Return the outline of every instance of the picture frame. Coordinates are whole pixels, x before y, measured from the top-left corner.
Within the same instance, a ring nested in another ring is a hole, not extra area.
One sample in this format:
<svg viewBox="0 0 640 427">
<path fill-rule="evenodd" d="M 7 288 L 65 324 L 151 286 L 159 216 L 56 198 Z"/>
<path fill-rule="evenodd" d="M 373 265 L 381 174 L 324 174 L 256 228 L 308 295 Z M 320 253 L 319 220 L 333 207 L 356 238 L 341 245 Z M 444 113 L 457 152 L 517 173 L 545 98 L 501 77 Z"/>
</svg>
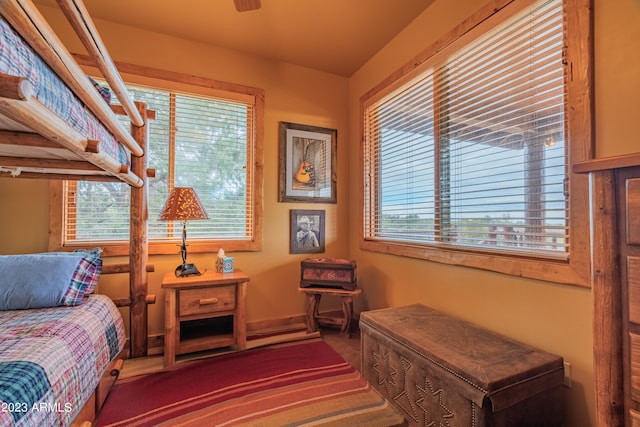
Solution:
<svg viewBox="0 0 640 427">
<path fill-rule="evenodd" d="M 290 202 L 337 203 L 337 130 L 333 129 L 285 122 L 280 122 L 279 131 L 279 202 Z"/>
<path fill-rule="evenodd" d="M 323 253 L 325 250 L 325 210 L 290 210 L 290 254 L 315 253 Z"/>
</svg>

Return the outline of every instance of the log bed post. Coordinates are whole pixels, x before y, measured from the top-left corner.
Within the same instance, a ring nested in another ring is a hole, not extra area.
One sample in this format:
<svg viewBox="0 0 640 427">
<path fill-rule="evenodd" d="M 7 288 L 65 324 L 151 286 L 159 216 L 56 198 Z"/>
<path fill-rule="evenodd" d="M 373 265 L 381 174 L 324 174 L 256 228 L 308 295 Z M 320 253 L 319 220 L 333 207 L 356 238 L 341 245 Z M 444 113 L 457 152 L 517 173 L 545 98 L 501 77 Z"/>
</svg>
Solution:
<svg viewBox="0 0 640 427">
<path fill-rule="evenodd" d="M 148 196 L 148 181 L 146 172 L 147 155 L 140 157 L 132 156 L 132 171 L 145 182 L 140 188 L 131 187 L 130 238 L 130 295 L 131 299 L 130 314 L 130 341 L 132 358 L 146 356 L 148 344 L 147 321 L 147 304 L 146 299 L 148 288 L 147 262 L 148 258 L 148 208 L 147 204 Z M 131 133 L 146 155 L 148 148 L 148 128 L 146 123 L 139 127 L 134 125 L 131 126 Z M 147 108 L 145 103 L 136 102 L 136 106 L 142 117 L 147 117 Z"/>
<path fill-rule="evenodd" d="M 593 339 L 596 400 L 596 418 L 598 426 L 624 426 L 624 398 L 622 326 L 621 275 L 619 260 L 619 252 L 618 231 L 616 218 L 617 198 L 614 172 L 610 170 L 592 172 L 592 207 L 593 283 L 592 288 L 594 307 Z"/>
</svg>

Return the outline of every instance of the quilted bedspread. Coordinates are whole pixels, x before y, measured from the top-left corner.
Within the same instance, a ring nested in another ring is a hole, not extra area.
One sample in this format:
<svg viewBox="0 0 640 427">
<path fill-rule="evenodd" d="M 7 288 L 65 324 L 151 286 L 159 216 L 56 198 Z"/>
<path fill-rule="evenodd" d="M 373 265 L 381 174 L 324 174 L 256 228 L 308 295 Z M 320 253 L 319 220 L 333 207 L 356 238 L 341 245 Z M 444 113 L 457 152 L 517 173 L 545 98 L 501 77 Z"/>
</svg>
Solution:
<svg viewBox="0 0 640 427">
<path fill-rule="evenodd" d="M 84 105 L 63 82 L 23 40 L 0 15 L 0 72 L 9 75 L 25 78 L 31 85 L 34 90 L 35 96 L 42 104 L 87 138 L 100 141 L 100 152 L 118 160 L 122 164 L 129 164 L 129 155 L 125 148 L 115 140 L 113 136 L 102 126 L 98 120 Z"/>
<path fill-rule="evenodd" d="M 71 422 L 91 395 L 111 360 L 123 349 L 125 342 L 125 332 L 121 315 L 111 299 L 103 295 L 91 295 L 84 303 L 75 307 L 61 307 L 31 310 L 0 311 L 0 426 L 64 426 Z"/>
</svg>

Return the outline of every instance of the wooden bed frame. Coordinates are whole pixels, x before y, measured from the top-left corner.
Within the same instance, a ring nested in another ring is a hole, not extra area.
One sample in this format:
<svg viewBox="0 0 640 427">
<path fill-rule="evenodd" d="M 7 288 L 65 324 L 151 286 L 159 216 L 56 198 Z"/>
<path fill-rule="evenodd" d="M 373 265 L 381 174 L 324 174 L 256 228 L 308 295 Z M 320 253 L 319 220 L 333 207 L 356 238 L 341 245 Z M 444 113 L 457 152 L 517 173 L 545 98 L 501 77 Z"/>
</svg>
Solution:
<svg viewBox="0 0 640 427">
<path fill-rule="evenodd" d="M 116 164 L 100 152 L 100 141 L 89 141 L 35 99 L 25 78 L 0 74 L 0 153 L 12 153 L 0 156 L 0 176 L 27 178 L 110 181 L 117 180 L 131 185 L 130 261 L 128 266 L 105 266 L 105 273 L 121 272 L 130 274 L 130 296 L 115 301 L 118 306 L 129 306 L 131 311 L 130 357 L 146 356 L 147 348 L 147 330 L 146 307 L 155 297 L 147 295 L 148 250 L 147 245 L 147 199 L 146 178 L 153 175 L 153 169 L 148 170 L 144 154 L 147 147 L 146 119 L 151 112 L 147 112 L 146 105 L 132 101 L 122 80 L 81 0 L 56 0 L 122 105 L 111 108 L 101 97 L 84 72 L 63 45 L 31 0 L 0 0 L 0 13 L 117 139 L 131 151 L 131 166 Z M 132 124 L 130 132 L 117 120 L 116 113 L 128 114 Z"/>
<path fill-rule="evenodd" d="M 13 154 L 0 157 L 0 166 L 14 169 L 14 173 L 3 171 L 5 175 L 11 174 L 15 176 L 73 179 L 122 180 L 134 187 L 143 187 L 143 177 L 100 153 L 100 141 L 88 140 L 37 101 L 29 83 L 20 76 L 0 75 L 0 124 L 3 131 L 2 150 Z M 141 157 L 144 152 L 141 141 L 125 129 L 109 106 L 104 101 L 80 67 L 62 44 L 31 0 L 0 0 L 0 13 L 113 135 L 116 140 L 131 150 L 132 157 Z M 80 0 L 57 0 L 62 9 L 121 102 L 123 109 L 130 118 L 134 128 L 144 126 L 145 121 L 129 96 L 124 85 L 83 5 Z"/>
<path fill-rule="evenodd" d="M 109 265 L 104 267 L 104 273 L 129 273 L 129 298 L 113 299 L 118 307 L 130 307 L 130 344 L 107 370 L 100 384 L 72 425 L 80 425 L 87 420 L 93 420 L 111 386 L 115 382 L 124 357 L 139 357 L 147 355 L 147 304 L 155 302 L 155 297 L 148 294 L 148 272 L 154 268 L 148 264 L 147 223 L 147 177 L 154 174 L 153 169 L 147 169 L 146 159 L 147 139 L 146 120 L 154 113 L 147 111 L 145 104 L 132 101 L 88 13 L 81 0 L 56 0 L 120 102 L 122 107 L 110 107 L 103 99 L 77 63 L 63 45 L 31 0 L 0 0 L 0 13 L 113 135 L 117 140 L 131 151 L 131 167 L 119 164 L 100 152 L 100 141 L 89 140 L 36 100 L 30 85 L 23 77 L 0 74 L 0 177 L 10 177 L 73 180 L 121 181 L 131 185 L 130 232 L 130 257 L 128 265 Z M 117 120 L 116 113 L 129 115 L 132 124 L 130 132 Z"/>
</svg>

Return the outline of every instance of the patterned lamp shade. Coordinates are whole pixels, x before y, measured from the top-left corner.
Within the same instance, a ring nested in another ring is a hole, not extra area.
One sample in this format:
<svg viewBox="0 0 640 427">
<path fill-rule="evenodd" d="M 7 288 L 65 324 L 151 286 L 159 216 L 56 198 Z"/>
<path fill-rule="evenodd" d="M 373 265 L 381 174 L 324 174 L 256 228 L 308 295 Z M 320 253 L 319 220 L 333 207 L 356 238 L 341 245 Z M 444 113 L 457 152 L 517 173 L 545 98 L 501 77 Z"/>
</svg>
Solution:
<svg viewBox="0 0 640 427">
<path fill-rule="evenodd" d="M 200 219 L 208 219 L 208 215 L 193 188 L 175 187 L 171 192 L 159 216 L 159 220 L 180 220 L 182 221 Z"/>
<path fill-rule="evenodd" d="M 178 277 L 202 274 L 193 263 L 187 263 L 186 226 L 187 220 L 208 219 L 208 216 L 193 188 L 189 188 L 177 187 L 172 190 L 159 216 L 160 220 L 178 220 L 182 221 L 182 244 L 180 249 L 183 263 L 177 267 L 174 274 Z"/>
</svg>

